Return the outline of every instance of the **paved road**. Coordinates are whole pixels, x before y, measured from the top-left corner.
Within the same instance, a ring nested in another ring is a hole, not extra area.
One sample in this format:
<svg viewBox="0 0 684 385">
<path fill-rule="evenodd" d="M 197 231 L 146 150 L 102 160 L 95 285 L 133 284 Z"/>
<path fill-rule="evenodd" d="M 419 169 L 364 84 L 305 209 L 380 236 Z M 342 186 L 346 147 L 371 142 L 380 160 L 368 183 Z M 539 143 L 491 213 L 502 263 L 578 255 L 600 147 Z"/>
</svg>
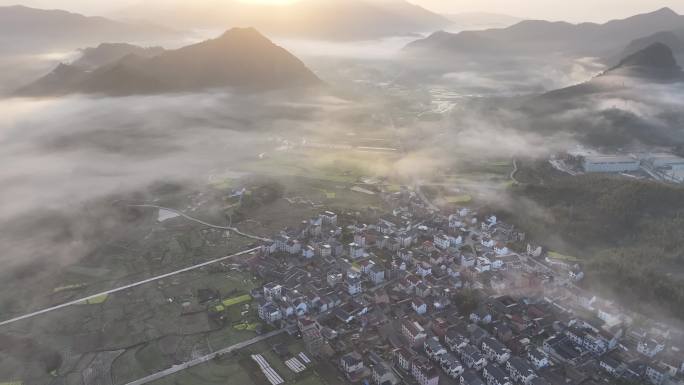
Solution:
<svg viewBox="0 0 684 385">
<path fill-rule="evenodd" d="M 286 329 L 280 329 L 275 331 L 259 336 L 253 338 L 249 340 L 238 343 L 215 352 L 181 364 L 175 365 L 172 367 L 137 380 L 128 383 L 125 385 L 140 385 L 148 383 L 179 372 L 184 370 L 207 362 L 213 359 L 218 355 L 230 353 L 248 346 L 259 342 L 277 335 L 283 333 Z"/>
<path fill-rule="evenodd" d="M 204 225 L 213 228 L 232 231 L 239 235 L 249 238 L 266 242 L 272 242 L 271 239 L 249 234 L 242 232 L 235 227 L 227 226 L 222 226 L 214 225 L 196 218 L 190 216 L 178 210 L 155 205 L 145 204 L 138 205 L 128 205 L 131 207 L 139 207 L 154 208 L 158 209 L 165 210 L 172 212 L 187 219 Z"/>
<path fill-rule="evenodd" d="M 515 183 L 517 184 L 521 184 L 516 178 L 516 174 L 518 173 L 519 169 L 518 165 L 517 160 L 516 158 L 513 158 L 513 165 L 514 167 L 510 175 L 510 179 Z"/>
<path fill-rule="evenodd" d="M 179 274 L 197 269 L 209 265 L 253 252 L 259 249 L 259 246 L 251 249 L 245 250 L 235 254 L 218 258 L 178 270 L 168 273 L 150 278 L 137 282 L 113 289 L 75 300 L 55 306 L 27 314 L 0 322 L 0 326 L 7 325 L 18 321 L 27 319 L 56 310 L 77 304 L 91 299 L 125 290 Z"/>
</svg>

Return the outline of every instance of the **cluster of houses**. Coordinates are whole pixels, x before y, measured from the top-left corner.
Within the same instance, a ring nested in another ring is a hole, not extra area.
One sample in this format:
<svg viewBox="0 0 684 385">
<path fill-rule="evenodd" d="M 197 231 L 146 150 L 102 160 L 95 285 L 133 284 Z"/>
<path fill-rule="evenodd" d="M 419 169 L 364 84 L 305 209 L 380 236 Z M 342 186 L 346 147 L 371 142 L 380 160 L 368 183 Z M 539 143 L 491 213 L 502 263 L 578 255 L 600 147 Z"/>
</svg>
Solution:
<svg viewBox="0 0 684 385">
<path fill-rule="evenodd" d="M 252 269 L 268 283 L 251 294 L 258 300 L 258 315 L 266 323 L 302 335 L 312 355 L 332 360 L 350 382 L 367 381 L 382 385 L 411 381 L 423 385 L 436 385 L 450 381 L 464 385 L 538 385 L 551 384 L 574 385 L 598 383 L 619 378 L 649 382 L 655 385 L 679 382 L 684 371 L 684 353 L 676 349 L 684 344 L 646 334 L 635 336 L 626 316 L 612 305 L 588 296 L 575 286 L 572 277 L 557 277 L 553 266 L 545 265 L 542 248 L 523 244 L 525 234 L 498 220 L 495 215 L 482 216 L 466 207 L 448 216 L 433 213 L 417 215 L 409 210 L 400 210 L 364 225 L 354 218 L 339 219 L 337 214 L 327 211 L 277 235 L 251 262 Z M 475 305 L 463 300 L 463 293 L 477 293 Z M 668 330 L 670 340 L 684 337 Z"/>
</svg>

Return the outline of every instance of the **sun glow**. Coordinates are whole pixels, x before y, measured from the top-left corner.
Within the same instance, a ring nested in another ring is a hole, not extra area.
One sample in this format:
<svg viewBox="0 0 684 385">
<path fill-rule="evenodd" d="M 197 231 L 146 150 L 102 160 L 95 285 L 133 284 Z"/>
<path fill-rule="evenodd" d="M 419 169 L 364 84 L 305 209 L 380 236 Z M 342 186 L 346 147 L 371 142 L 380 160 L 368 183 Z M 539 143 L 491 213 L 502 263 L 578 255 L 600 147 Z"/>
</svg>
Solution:
<svg viewBox="0 0 684 385">
<path fill-rule="evenodd" d="M 258 4 L 277 5 L 288 5 L 296 2 L 299 0 L 238 0 L 241 2 L 251 4 Z"/>
</svg>

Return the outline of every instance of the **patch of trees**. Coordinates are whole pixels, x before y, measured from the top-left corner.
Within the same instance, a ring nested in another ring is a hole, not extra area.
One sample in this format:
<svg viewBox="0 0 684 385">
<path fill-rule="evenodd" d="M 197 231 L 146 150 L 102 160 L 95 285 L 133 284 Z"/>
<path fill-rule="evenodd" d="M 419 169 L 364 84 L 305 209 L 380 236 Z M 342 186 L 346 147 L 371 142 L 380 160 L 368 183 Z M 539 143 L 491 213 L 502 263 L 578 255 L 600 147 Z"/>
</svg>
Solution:
<svg viewBox="0 0 684 385">
<path fill-rule="evenodd" d="M 248 191 L 242 196 L 242 205 L 245 207 L 259 207 L 273 202 L 283 197 L 285 190 L 284 186 L 275 180 L 262 180 L 250 187 Z"/>
<path fill-rule="evenodd" d="M 507 208 L 510 218 L 529 233 L 531 238 L 555 250 L 582 258 L 588 274 L 588 284 L 611 292 L 624 300 L 625 304 L 651 310 L 657 309 L 668 315 L 684 319 L 684 283 L 681 278 L 684 271 L 684 188 L 651 181 L 642 181 L 607 175 L 584 175 L 576 177 L 550 177 L 544 174 L 539 182 L 516 187 L 512 192 L 517 203 Z"/>
</svg>

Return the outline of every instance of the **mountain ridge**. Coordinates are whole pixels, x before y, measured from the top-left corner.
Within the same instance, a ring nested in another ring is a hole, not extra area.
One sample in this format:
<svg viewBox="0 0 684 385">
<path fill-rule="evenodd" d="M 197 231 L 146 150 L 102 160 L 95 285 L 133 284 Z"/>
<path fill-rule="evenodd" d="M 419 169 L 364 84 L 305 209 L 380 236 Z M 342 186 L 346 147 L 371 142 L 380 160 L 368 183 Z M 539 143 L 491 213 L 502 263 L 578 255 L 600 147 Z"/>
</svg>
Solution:
<svg viewBox="0 0 684 385">
<path fill-rule="evenodd" d="M 663 8 L 653 12 L 636 15 L 628 18 L 610 21 L 602 24 L 592 23 L 584 23 L 574 24 L 566 22 L 556 22 L 541 20 L 524 20 L 509 27 L 492 29 L 481 31 L 466 31 L 458 33 L 440 32 L 410 43 L 404 48 L 404 52 L 421 54 L 427 52 L 435 54 L 452 55 L 475 53 L 488 53 L 495 54 L 506 52 L 523 54 L 528 53 L 563 52 L 588 56 L 600 56 L 617 46 L 622 46 L 632 40 L 668 29 L 684 28 L 684 17 L 668 8 Z M 477 44 L 472 40 L 480 40 Z"/>
<path fill-rule="evenodd" d="M 129 54 L 115 62 L 101 66 L 91 71 L 83 70 L 63 63 L 53 72 L 17 91 L 18 95 L 37 96 L 74 93 L 103 94 L 118 96 L 175 92 L 185 92 L 227 87 L 252 91 L 259 91 L 283 88 L 315 86 L 321 84 L 320 79 L 315 75 L 297 58 L 283 48 L 276 45 L 253 28 L 234 28 L 215 38 L 150 57 L 144 57 L 134 54 Z"/>
<path fill-rule="evenodd" d="M 177 37 L 182 33 L 172 29 L 149 24 L 143 24 L 122 22 L 98 16 L 86 16 L 76 13 L 55 9 L 48 10 L 28 7 L 20 5 L 0 6 L 0 47 L 7 51 L 30 51 L 35 48 L 76 48 L 80 46 L 97 44 L 103 41 L 125 41 L 160 40 Z"/>
</svg>

